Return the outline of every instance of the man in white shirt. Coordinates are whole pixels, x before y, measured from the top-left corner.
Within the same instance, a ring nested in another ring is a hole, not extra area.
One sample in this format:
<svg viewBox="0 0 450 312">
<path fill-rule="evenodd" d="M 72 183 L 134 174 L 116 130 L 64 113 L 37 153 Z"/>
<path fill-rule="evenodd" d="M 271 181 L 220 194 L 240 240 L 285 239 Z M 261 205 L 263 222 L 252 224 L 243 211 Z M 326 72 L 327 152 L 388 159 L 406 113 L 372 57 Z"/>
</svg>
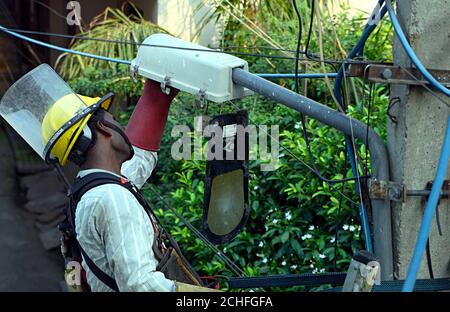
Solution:
<svg viewBox="0 0 450 312">
<path fill-rule="evenodd" d="M 77 205 L 75 221 L 78 242 L 97 267 L 109 276 L 113 277 L 120 291 L 171 291 L 202 290 L 182 283 L 177 283 L 166 278 L 162 272 L 156 271 L 158 263 L 152 249 L 152 243 L 155 235 L 152 223 L 142 206 L 131 192 L 119 185 L 107 184 L 92 188 L 83 195 Z M 138 102 L 125 131 L 109 112 L 102 110 L 97 111 L 88 124 L 94 134 L 95 142 L 89 149 L 78 176 L 80 178 L 94 172 L 105 172 L 125 177 L 140 189 L 151 174 L 156 165 L 160 143 L 171 102 L 178 92 L 172 89 L 169 95 L 163 94 L 157 82 L 146 80 L 144 92 Z M 83 261 L 83 266 L 87 273 L 88 283 L 92 291 L 113 291 L 100 280 Z"/>
<path fill-rule="evenodd" d="M 15 82 L 0 100 L 0 114 L 47 163 L 55 165 L 58 170 L 70 161 L 81 167 L 78 177 L 70 189 L 70 208 L 68 212 L 68 220 L 61 225 L 64 241 L 70 242 L 70 248 L 63 244 L 62 253 L 82 262 L 91 291 L 208 291 L 203 287 L 197 287 L 189 284 L 202 285 L 199 277 L 184 258 L 172 239 L 170 248 L 166 248 L 151 210 L 137 189 L 142 187 L 155 167 L 161 139 L 167 119 L 170 104 L 179 91 L 172 88 L 168 94 L 163 93 L 159 83 L 149 80 L 145 82 L 144 91 L 137 104 L 125 131 L 109 112 L 113 96 L 112 92 L 101 98 L 93 98 L 76 94 L 48 64 L 41 64 Z M 89 184 L 87 180 L 106 175 L 106 183 Z M 170 265 L 161 260 L 165 251 L 169 259 L 177 259 Z M 82 186 L 81 190 L 75 192 L 75 186 Z M 156 270 L 159 264 L 162 271 Z M 77 256 L 81 251 L 82 259 Z M 176 265 L 183 261 L 185 265 Z M 68 249 L 76 251 L 67 253 Z M 170 280 L 168 276 L 178 281 Z"/>
</svg>

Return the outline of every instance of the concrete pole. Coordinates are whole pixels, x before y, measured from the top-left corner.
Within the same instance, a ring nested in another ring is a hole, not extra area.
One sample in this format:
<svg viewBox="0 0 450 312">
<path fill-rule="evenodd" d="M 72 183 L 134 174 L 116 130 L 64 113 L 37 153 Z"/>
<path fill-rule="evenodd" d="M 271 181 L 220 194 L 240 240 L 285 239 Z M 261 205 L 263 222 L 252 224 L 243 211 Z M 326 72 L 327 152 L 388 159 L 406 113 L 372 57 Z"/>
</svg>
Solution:
<svg viewBox="0 0 450 312">
<path fill-rule="evenodd" d="M 402 102 L 392 107 L 391 114 L 397 117 L 397 125 L 388 119 L 388 146 L 391 169 L 391 180 L 401 183 L 408 189 L 424 189 L 427 182 L 434 179 L 448 116 L 450 109 L 421 86 L 391 85 L 391 98 L 399 97 Z M 436 69 L 450 70 L 450 0 L 409 0 L 407 1 L 397 1 L 397 14 L 403 29 L 416 53 L 427 68 Z M 421 205 L 422 197 L 408 197 L 405 203 L 393 203 L 392 209 L 393 219 L 392 225 L 393 233 L 394 276 L 401 279 L 405 278 L 415 244 L 423 212 Z M 440 220 L 443 231 L 443 236 L 439 235 L 435 219 L 431 228 L 430 237 L 431 258 L 435 277 L 450 277 L 450 205 L 448 200 L 442 200 L 439 208 Z M 411 67 L 411 63 L 397 39 L 394 39 L 394 63 L 406 67 Z M 426 257 L 423 257 L 419 278 L 429 278 Z M 450 102 L 450 98 L 440 95 L 445 101 Z M 449 179 L 449 172 L 445 179 Z"/>
</svg>

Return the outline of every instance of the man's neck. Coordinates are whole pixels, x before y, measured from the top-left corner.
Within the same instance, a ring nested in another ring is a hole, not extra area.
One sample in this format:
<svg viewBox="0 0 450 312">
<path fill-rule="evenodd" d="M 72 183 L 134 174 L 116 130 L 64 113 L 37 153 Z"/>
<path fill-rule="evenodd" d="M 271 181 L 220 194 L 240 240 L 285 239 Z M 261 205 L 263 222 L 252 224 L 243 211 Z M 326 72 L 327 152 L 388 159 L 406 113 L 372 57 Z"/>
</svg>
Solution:
<svg viewBox="0 0 450 312">
<path fill-rule="evenodd" d="M 97 165 L 93 164 L 91 165 L 83 165 L 80 169 L 80 171 L 84 170 L 97 169 L 108 171 L 109 171 L 118 175 L 121 175 L 121 172 L 120 167 L 118 168 L 114 166 L 111 166 L 99 164 Z"/>
<path fill-rule="evenodd" d="M 111 156 L 112 157 L 105 157 L 105 155 L 103 155 L 99 157 L 99 155 L 92 155 L 92 157 L 88 157 L 88 158 L 85 163 L 81 166 L 80 170 L 97 169 L 106 170 L 114 173 L 118 175 L 121 175 L 121 169 L 122 161 L 120 161 Z"/>
</svg>

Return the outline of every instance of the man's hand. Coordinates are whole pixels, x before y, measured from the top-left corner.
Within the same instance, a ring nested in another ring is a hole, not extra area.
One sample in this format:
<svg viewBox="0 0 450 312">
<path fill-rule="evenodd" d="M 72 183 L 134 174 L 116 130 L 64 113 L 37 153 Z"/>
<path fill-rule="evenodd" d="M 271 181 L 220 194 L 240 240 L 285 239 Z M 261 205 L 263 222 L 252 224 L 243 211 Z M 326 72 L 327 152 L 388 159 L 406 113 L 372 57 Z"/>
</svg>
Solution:
<svg viewBox="0 0 450 312">
<path fill-rule="evenodd" d="M 171 88 L 169 95 L 162 92 L 160 85 L 158 82 L 150 80 L 146 80 L 144 87 L 144 91 L 137 104 L 126 128 L 126 133 L 131 143 L 135 146 L 145 150 L 155 151 L 159 151 L 162 136 L 167 119 L 170 105 L 175 96 L 178 94 L 179 90 Z"/>
<path fill-rule="evenodd" d="M 198 286 L 180 282 L 175 281 L 176 292 L 222 292 L 222 291 L 210 288 Z"/>
</svg>

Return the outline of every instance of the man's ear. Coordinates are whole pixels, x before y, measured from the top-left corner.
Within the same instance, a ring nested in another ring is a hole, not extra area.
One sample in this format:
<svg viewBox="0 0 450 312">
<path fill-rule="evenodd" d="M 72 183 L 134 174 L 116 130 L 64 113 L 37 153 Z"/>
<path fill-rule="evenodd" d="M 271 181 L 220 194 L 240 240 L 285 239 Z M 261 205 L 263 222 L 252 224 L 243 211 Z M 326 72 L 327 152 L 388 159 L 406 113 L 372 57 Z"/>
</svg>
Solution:
<svg viewBox="0 0 450 312">
<path fill-rule="evenodd" d="M 112 130 L 104 125 L 101 121 L 96 121 L 95 124 L 97 131 L 101 133 L 102 134 L 107 137 L 111 137 L 112 135 Z"/>
</svg>

